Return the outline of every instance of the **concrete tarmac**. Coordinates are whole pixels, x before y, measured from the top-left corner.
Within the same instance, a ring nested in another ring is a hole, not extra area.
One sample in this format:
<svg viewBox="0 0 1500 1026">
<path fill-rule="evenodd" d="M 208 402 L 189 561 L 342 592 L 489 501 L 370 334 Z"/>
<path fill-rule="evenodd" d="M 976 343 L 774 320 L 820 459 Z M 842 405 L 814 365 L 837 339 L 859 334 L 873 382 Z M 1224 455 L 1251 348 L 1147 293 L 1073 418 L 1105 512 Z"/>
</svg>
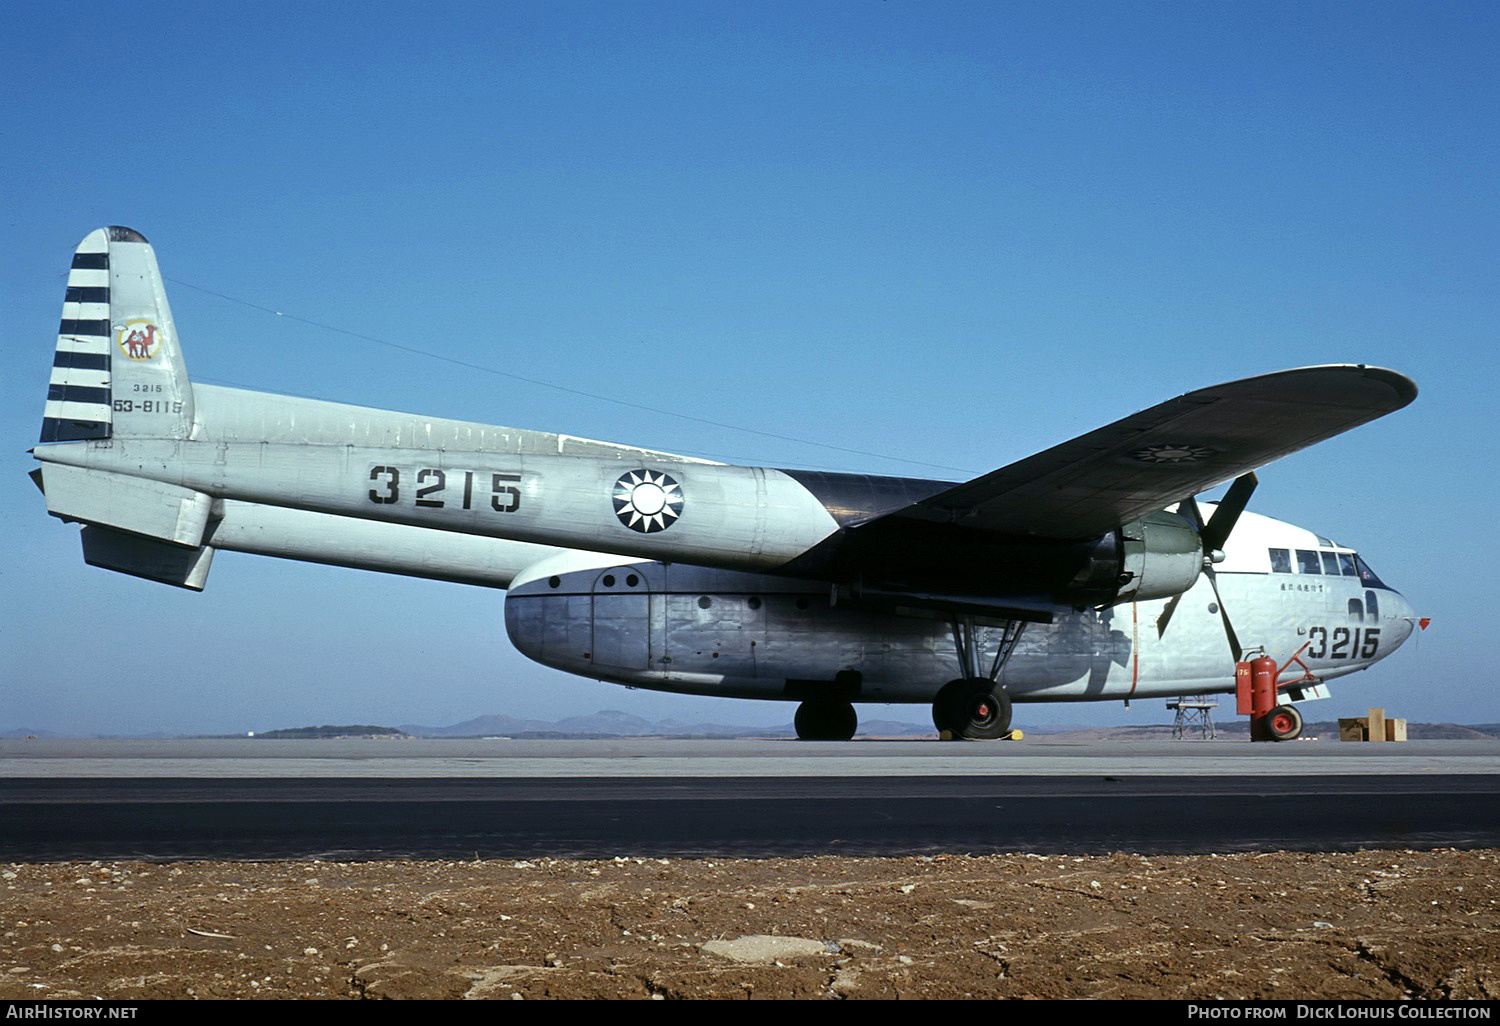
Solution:
<svg viewBox="0 0 1500 1026">
<path fill-rule="evenodd" d="M 707 776 L 798 777 L 1165 775 L 1187 778 L 1274 775 L 1500 774 L 1500 741 L 1418 741 L 1399 743 L 1196 741 L 1054 741 L 1040 735 L 1017 742 L 952 743 L 933 740 L 859 740 L 848 742 L 722 739 L 486 740 L 268 740 L 264 739 L 150 740 L 0 740 L 0 778 L 305 777 L 375 778 L 454 777 L 594 778 Z"/>
<path fill-rule="evenodd" d="M 1500 847 L 1500 745 L 1482 742 L 1415 742 L 1400 744 L 1197 742 L 1046 742 L 957 744 L 923 741 L 812 743 L 785 741 L 271 741 L 247 740 L 159 742 L 20 741 L 0 743 L 0 859 L 517 857 L 706 856 L 971 852 L 1166 853 L 1383 848 Z"/>
</svg>

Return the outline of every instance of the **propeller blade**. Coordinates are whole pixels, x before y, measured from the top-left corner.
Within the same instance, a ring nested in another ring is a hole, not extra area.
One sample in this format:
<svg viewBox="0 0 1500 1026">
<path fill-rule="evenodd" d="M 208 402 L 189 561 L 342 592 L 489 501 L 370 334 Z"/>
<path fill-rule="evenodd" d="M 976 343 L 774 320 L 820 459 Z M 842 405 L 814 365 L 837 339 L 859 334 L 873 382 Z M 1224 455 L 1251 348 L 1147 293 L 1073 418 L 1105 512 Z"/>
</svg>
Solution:
<svg viewBox="0 0 1500 1026">
<path fill-rule="evenodd" d="M 1188 496 L 1179 501 L 1177 509 L 1178 514 L 1187 517 L 1201 534 L 1204 524 L 1195 496 Z"/>
<path fill-rule="evenodd" d="M 1258 483 L 1256 475 L 1252 472 L 1237 478 L 1228 490 L 1206 525 L 1199 530 L 1206 553 L 1222 549 L 1229 535 L 1246 506 Z M 1191 503 L 1192 508 L 1196 512 L 1196 503 Z"/>
<path fill-rule="evenodd" d="M 1242 661 L 1243 650 L 1230 620 L 1217 586 L 1216 574 L 1212 568 L 1208 567 L 1204 571 L 1210 583 L 1232 653 L 1236 662 Z"/>
<path fill-rule="evenodd" d="M 1178 508 L 1179 513 L 1188 517 L 1197 530 L 1204 549 L 1204 575 L 1208 578 L 1232 653 L 1237 663 L 1243 657 L 1243 651 L 1218 589 L 1216 574 L 1209 556 L 1216 550 L 1221 550 L 1259 482 L 1252 471 L 1236 479 L 1218 505 L 1214 513 L 1205 525 L 1195 497 L 1190 496 L 1182 500 Z M 1158 637 L 1163 635 L 1184 593 L 1180 593 L 1170 599 L 1157 621 Z"/>
<path fill-rule="evenodd" d="M 1157 621 L 1158 638 L 1162 637 L 1177 607 L 1185 593 L 1178 593 L 1169 599 Z"/>
<path fill-rule="evenodd" d="M 1177 510 L 1179 514 L 1188 518 L 1200 536 L 1205 526 L 1195 497 L 1190 495 L 1179 501 Z M 1159 639 L 1163 636 L 1179 604 L 1186 593 L 1182 592 L 1170 598 L 1156 622 Z"/>
</svg>

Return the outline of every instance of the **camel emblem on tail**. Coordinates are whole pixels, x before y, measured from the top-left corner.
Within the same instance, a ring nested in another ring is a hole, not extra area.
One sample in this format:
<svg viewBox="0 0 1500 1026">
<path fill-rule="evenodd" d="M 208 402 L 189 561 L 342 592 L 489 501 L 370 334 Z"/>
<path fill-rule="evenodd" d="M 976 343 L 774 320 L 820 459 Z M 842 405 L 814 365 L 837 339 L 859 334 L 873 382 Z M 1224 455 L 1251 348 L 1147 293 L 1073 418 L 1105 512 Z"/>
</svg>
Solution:
<svg viewBox="0 0 1500 1026">
<path fill-rule="evenodd" d="M 155 324 L 145 321 L 132 321 L 119 330 L 119 343 L 126 356 L 133 360 L 149 360 L 155 355 L 159 347 L 158 329 Z"/>
</svg>

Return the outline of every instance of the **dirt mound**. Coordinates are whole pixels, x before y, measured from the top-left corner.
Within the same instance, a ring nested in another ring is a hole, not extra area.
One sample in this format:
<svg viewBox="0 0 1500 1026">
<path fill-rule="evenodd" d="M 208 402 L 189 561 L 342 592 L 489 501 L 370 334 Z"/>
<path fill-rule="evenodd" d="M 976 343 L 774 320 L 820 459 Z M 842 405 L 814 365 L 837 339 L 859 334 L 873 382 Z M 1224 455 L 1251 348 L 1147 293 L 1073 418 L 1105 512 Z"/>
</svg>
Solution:
<svg viewBox="0 0 1500 1026">
<path fill-rule="evenodd" d="M 1216 856 L 941 856 L 917 858 L 649 859 L 440 862 L 114 863 L 10 864 L 0 871 L 0 998 L 745 998 L 1500 998 L 1500 851 L 1372 851 L 1352 854 L 1269 853 Z"/>
</svg>

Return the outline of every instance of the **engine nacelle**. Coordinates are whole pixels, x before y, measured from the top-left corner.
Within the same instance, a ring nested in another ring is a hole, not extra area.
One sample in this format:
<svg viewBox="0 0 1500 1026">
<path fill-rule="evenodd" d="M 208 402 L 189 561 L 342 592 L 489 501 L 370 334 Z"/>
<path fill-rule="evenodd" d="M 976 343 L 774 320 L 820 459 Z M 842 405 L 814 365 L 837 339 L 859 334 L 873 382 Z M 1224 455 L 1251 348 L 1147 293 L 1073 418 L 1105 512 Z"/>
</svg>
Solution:
<svg viewBox="0 0 1500 1026">
<path fill-rule="evenodd" d="M 1175 513 L 1159 512 L 1123 526 L 1119 532 L 1122 583 L 1118 591 L 1117 602 L 1139 601 L 1166 598 L 1183 593 L 1193 586 L 1202 571 L 1204 558 L 1202 542 L 1195 527 L 1187 518 Z"/>
<path fill-rule="evenodd" d="M 839 601 L 878 611 L 918 615 L 973 615 L 988 619 L 1016 619 L 1050 623 L 1063 612 L 1172 597 L 1194 586 L 1203 567 L 1203 544 L 1195 524 L 1182 515 L 1162 510 L 1089 541 L 1053 541 L 1011 537 L 958 539 L 952 550 L 968 553 L 961 563 L 941 552 L 892 550 L 886 562 L 896 569 L 888 578 L 839 581 L 836 592 Z"/>
</svg>

